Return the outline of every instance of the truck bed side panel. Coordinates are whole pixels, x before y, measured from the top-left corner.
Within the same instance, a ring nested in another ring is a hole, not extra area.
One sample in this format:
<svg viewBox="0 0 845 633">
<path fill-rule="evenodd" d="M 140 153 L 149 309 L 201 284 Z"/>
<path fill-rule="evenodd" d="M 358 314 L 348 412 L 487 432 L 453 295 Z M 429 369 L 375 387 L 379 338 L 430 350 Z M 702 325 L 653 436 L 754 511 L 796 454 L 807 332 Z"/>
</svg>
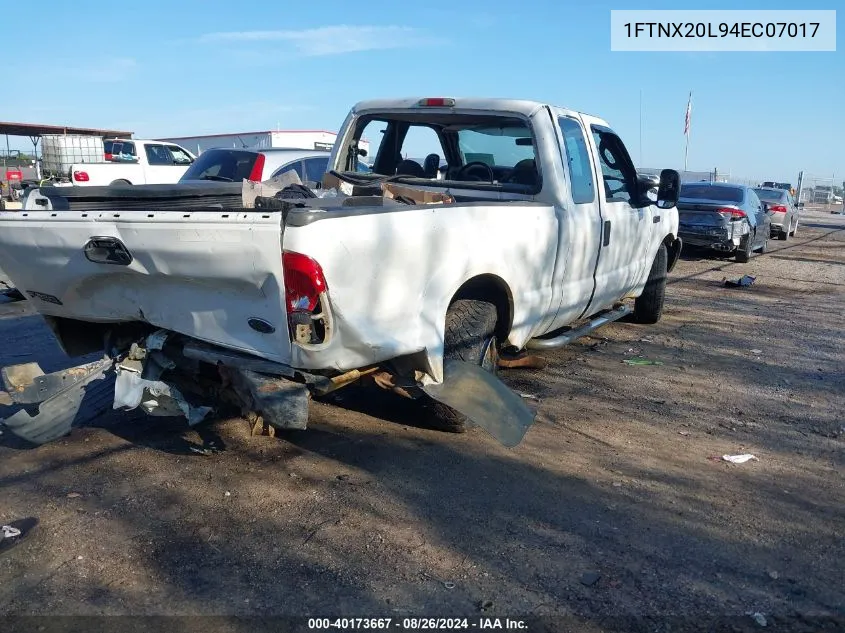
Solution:
<svg viewBox="0 0 845 633">
<path fill-rule="evenodd" d="M 553 268 L 558 237 L 558 222 L 552 206 L 530 203 L 497 203 L 461 205 L 434 205 L 396 212 L 331 218 L 302 226 L 286 226 L 283 248 L 307 254 L 320 262 L 326 278 L 335 327 L 335 338 L 325 347 L 313 352 L 294 347 L 294 365 L 305 368 L 323 366 L 329 361 L 338 369 L 352 368 L 426 349 L 436 377 L 439 372 L 445 314 L 451 299 L 464 282 L 481 274 L 499 277 L 509 288 L 513 302 L 513 325 L 509 341 L 519 347 L 534 334 L 551 309 Z"/>
</svg>

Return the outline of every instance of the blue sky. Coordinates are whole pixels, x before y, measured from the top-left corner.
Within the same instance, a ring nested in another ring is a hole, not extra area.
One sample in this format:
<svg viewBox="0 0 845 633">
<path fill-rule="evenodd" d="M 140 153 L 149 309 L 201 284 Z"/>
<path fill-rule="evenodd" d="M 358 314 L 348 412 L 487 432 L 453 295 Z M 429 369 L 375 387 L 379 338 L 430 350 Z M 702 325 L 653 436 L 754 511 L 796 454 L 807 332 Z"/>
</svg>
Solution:
<svg viewBox="0 0 845 633">
<path fill-rule="evenodd" d="M 337 129 L 353 102 L 374 97 L 411 96 L 503 96 L 536 99 L 595 114 L 609 121 L 627 144 L 636 163 L 652 167 L 683 166 L 683 120 L 689 90 L 694 91 L 689 169 L 718 169 L 740 177 L 795 180 L 797 170 L 845 181 L 845 52 L 801 53 L 634 53 L 610 51 L 610 9 L 836 9 L 841 1 L 818 1 L 807 7 L 780 0 L 761 2 L 571 2 L 564 0 L 481 1 L 404 3 L 377 0 L 355 3 L 327 0 L 308 2 L 149 0 L 132 3 L 97 1 L 70 3 L 41 0 L 39 13 L 51 17 L 31 25 L 7 23 L 4 29 L 6 67 L 20 70 L 18 78 L 0 88 L 0 120 L 129 129 L 140 138 L 269 129 Z M 643 142 L 640 146 L 639 119 L 642 90 Z M 29 140 L 13 139 L 14 145 L 26 150 Z M 841 32 L 845 10 L 836 15 Z"/>
</svg>

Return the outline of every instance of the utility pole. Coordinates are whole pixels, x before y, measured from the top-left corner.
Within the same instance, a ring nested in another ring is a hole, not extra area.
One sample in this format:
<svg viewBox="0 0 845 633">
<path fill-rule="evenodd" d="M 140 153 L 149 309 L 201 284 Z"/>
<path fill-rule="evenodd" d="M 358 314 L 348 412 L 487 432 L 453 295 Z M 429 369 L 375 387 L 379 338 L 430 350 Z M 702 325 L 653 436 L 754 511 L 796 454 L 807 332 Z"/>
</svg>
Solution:
<svg viewBox="0 0 845 633">
<path fill-rule="evenodd" d="M 798 173 L 798 180 L 796 194 L 796 203 L 800 203 L 802 190 L 803 188 L 804 171 L 803 170 Z"/>
</svg>

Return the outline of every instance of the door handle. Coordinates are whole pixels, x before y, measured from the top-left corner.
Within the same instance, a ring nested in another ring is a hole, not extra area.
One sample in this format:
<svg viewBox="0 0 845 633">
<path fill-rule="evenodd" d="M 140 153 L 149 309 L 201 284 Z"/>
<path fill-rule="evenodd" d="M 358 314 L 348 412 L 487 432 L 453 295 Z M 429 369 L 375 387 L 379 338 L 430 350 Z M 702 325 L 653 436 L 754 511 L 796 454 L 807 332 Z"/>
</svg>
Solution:
<svg viewBox="0 0 845 633">
<path fill-rule="evenodd" d="M 608 246 L 610 242 L 611 226 L 611 221 L 604 221 L 603 242 L 603 246 Z"/>
</svg>

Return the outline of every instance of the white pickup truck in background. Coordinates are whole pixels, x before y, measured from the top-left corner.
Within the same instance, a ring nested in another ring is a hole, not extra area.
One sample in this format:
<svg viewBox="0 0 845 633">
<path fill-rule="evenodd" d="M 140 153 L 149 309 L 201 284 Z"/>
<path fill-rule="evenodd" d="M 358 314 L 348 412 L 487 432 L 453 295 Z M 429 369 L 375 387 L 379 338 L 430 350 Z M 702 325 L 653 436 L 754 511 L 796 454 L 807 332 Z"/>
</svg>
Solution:
<svg viewBox="0 0 845 633">
<path fill-rule="evenodd" d="M 521 399 L 493 376 L 501 354 L 514 357 L 524 350 L 556 347 L 621 316 L 638 323 L 654 323 L 661 317 L 667 276 L 681 252 L 676 208 L 680 180 L 676 171 L 663 170 L 655 202 L 647 196 L 655 183 L 639 178 L 625 146 L 604 120 L 531 100 L 439 99 L 376 100 L 355 105 L 340 131 L 322 192 L 336 186 L 338 195 L 305 198 L 301 187 L 256 200 L 255 208 L 181 207 L 178 212 L 129 204 L 125 196 L 105 201 L 99 211 L 50 210 L 0 214 L 0 265 L 45 318 L 69 356 L 105 351 L 103 360 L 47 376 L 33 363 L 3 369 L 8 399 L 22 409 L 4 421 L 14 433 L 39 443 L 68 432 L 91 385 L 115 378 L 114 408 L 142 407 L 151 414 L 183 413 L 194 424 L 223 402 L 235 402 L 277 428 L 306 428 L 308 394 L 324 394 L 366 378 L 428 408 L 434 426 L 456 432 L 476 423 L 509 447 L 519 442 L 534 418 Z M 362 135 L 381 139 L 370 174 L 356 171 Z M 421 164 L 401 157 L 427 155 Z"/>
<path fill-rule="evenodd" d="M 104 143 L 104 154 L 102 162 L 73 163 L 68 170 L 68 185 L 81 186 L 134 185 L 149 184 L 176 184 L 188 168 L 195 161 L 195 156 L 180 146 L 171 143 L 149 140 L 125 139 L 106 139 Z"/>
</svg>

